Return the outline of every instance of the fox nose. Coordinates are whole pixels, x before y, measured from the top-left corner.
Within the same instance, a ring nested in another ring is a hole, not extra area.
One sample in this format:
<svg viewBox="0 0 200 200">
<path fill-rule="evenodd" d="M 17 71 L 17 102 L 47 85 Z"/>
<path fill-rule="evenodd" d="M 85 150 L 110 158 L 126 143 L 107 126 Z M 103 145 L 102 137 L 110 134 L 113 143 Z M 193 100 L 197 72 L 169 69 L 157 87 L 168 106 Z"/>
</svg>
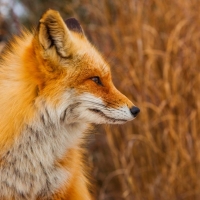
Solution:
<svg viewBox="0 0 200 200">
<path fill-rule="evenodd" d="M 130 110 L 133 116 L 136 117 L 140 111 L 140 109 L 138 107 L 134 106 L 130 109 Z"/>
</svg>

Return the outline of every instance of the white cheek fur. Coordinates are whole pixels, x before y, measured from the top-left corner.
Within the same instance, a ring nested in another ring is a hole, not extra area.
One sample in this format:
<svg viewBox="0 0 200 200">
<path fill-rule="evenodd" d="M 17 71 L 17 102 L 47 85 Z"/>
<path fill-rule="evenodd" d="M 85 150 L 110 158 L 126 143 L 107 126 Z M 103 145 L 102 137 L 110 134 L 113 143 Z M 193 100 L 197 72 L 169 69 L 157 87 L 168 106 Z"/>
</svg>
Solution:
<svg viewBox="0 0 200 200">
<path fill-rule="evenodd" d="M 124 123 L 133 119 L 134 118 L 131 113 L 129 108 L 125 105 L 117 108 L 114 108 L 106 106 L 102 99 L 95 96 L 89 93 L 84 93 L 76 98 L 76 101 L 80 103 L 80 105 L 73 111 L 77 112 L 78 118 L 80 118 L 84 121 L 85 120 L 92 123 L 101 124 L 105 123 L 108 124 L 119 124 Z"/>
</svg>

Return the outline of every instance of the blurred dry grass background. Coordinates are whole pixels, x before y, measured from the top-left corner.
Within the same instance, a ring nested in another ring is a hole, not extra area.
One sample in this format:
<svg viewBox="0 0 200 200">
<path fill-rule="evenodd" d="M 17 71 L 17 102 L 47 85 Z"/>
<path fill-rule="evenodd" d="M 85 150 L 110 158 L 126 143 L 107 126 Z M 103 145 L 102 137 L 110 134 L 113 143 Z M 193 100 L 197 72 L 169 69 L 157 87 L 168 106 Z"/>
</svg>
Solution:
<svg viewBox="0 0 200 200">
<path fill-rule="evenodd" d="M 103 54 L 110 64 L 113 72 L 113 79 L 117 87 L 125 94 L 141 109 L 141 113 L 134 121 L 122 126 L 114 126 L 98 127 L 95 139 L 90 145 L 89 162 L 93 167 L 93 178 L 96 185 L 96 199 L 101 200 L 200 200 L 200 194 L 200 16 L 199 12 L 200 0 L 167 0 L 163 1 L 157 0 L 87 0 L 55 1 L 49 0 L 41 1 L 37 0 L 33 1 L 21 0 L 21 4 L 25 7 L 27 15 L 16 20 L 14 13 L 9 19 L 14 23 L 36 24 L 42 12 L 49 8 L 59 9 L 63 17 L 75 16 L 81 22 L 88 37 Z M 5 34 L 5 28 L 0 30 Z M 8 33 L 13 32 L 8 28 Z"/>
</svg>

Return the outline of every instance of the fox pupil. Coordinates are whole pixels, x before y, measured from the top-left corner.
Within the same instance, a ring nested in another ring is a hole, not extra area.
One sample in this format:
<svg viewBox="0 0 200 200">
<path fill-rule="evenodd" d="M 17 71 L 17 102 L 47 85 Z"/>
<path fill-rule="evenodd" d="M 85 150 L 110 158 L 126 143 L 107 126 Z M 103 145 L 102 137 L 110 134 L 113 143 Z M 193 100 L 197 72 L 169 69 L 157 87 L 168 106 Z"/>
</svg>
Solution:
<svg viewBox="0 0 200 200">
<path fill-rule="evenodd" d="M 93 81 L 98 85 L 103 85 L 99 77 L 97 76 L 93 77 L 90 79 Z"/>
</svg>

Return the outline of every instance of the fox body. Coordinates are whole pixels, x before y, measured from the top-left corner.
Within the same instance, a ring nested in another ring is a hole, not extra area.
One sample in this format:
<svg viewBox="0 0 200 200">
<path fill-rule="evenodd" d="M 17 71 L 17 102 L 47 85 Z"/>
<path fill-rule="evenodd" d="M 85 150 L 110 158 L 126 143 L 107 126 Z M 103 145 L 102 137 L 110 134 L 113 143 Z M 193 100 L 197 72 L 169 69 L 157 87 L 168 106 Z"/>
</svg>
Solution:
<svg viewBox="0 0 200 200">
<path fill-rule="evenodd" d="M 120 124 L 131 120 L 138 114 L 139 110 L 137 107 L 114 87 L 111 78 L 110 68 L 103 58 L 93 46 L 87 40 L 81 27 L 77 21 L 73 18 L 63 21 L 58 12 L 53 10 L 49 10 L 41 17 L 37 30 L 31 33 L 25 30 L 21 36 L 15 38 L 1 55 L 0 66 L 0 186 L 0 200 L 88 200 L 92 199 L 88 189 L 88 182 L 86 178 L 82 158 L 83 151 L 80 146 L 83 142 L 84 134 L 90 127 L 90 124 Z"/>
</svg>

